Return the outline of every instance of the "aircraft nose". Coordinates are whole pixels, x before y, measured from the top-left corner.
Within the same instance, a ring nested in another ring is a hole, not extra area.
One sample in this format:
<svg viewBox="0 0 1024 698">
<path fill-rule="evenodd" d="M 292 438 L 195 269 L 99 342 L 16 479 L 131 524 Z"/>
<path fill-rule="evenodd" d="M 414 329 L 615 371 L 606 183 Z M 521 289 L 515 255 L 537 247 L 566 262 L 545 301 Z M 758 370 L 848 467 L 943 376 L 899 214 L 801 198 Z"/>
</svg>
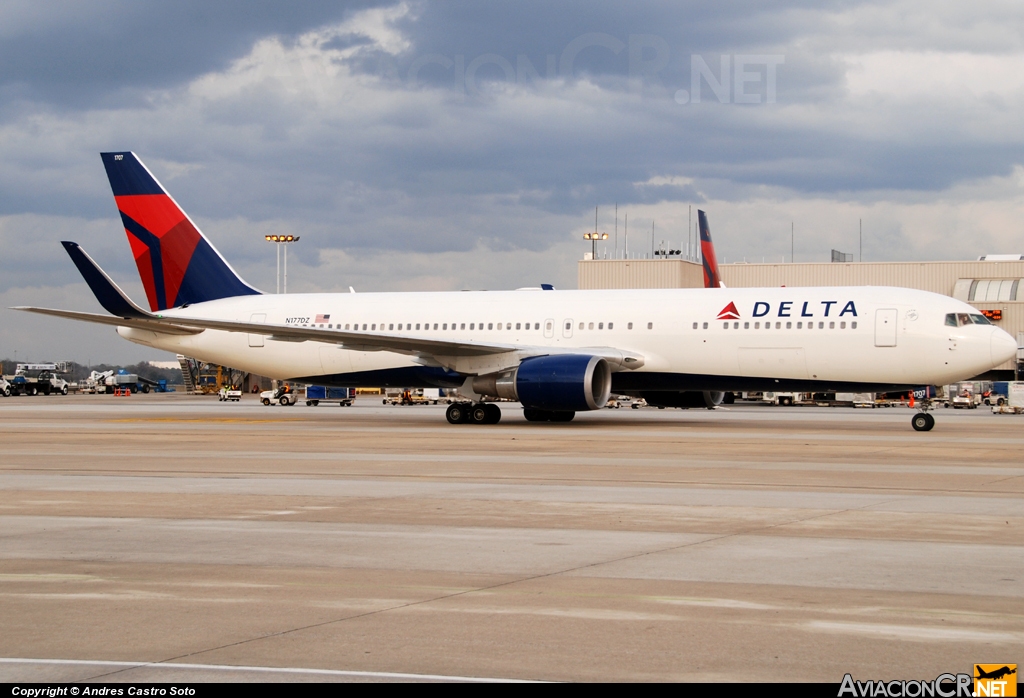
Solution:
<svg viewBox="0 0 1024 698">
<path fill-rule="evenodd" d="M 1016 340 L 1008 333 L 998 328 L 994 328 L 991 337 L 990 343 L 993 366 L 998 365 L 1015 358 L 1018 349 Z"/>
</svg>

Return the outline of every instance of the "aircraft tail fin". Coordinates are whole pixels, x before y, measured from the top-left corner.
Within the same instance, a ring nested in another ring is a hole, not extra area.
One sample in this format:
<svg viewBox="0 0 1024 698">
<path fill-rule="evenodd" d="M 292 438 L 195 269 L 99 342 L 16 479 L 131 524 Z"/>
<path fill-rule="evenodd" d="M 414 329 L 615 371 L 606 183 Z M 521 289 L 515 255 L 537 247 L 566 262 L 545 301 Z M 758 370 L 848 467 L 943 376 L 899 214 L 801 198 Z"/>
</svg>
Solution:
<svg viewBox="0 0 1024 698">
<path fill-rule="evenodd" d="M 704 273 L 704 288 L 724 288 L 719 271 L 714 248 L 711 238 L 709 225 L 704 211 L 698 209 L 698 215 L 702 261 Z"/>
<path fill-rule="evenodd" d="M 108 152 L 101 155 L 114 196 L 151 309 L 157 311 L 187 304 L 243 295 L 253 295 L 261 293 L 241 279 L 133 152 Z"/>
</svg>

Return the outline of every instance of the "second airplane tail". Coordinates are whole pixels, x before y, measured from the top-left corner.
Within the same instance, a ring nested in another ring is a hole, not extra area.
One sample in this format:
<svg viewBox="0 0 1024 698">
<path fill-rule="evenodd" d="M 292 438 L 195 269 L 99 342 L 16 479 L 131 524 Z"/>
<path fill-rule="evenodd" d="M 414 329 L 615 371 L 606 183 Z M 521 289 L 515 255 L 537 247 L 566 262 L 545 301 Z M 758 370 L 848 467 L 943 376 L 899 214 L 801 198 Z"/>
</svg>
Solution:
<svg viewBox="0 0 1024 698">
<path fill-rule="evenodd" d="M 188 304 L 244 295 L 255 295 L 261 293 L 241 279 L 133 152 L 108 152 L 101 155 L 114 196 L 151 309 L 157 311 Z"/>
<path fill-rule="evenodd" d="M 711 238 L 709 225 L 704 211 L 698 209 L 698 215 L 701 251 L 704 274 L 704 288 L 719 288 L 724 286 L 721 280 L 714 248 Z"/>
</svg>

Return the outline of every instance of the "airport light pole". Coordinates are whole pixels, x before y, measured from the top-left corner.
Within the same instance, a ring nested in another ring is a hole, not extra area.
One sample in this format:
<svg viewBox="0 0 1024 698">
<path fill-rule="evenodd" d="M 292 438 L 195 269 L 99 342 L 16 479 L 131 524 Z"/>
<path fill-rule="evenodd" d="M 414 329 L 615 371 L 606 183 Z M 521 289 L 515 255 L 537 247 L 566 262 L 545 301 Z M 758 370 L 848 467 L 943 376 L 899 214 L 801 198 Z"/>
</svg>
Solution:
<svg viewBox="0 0 1024 698">
<path fill-rule="evenodd" d="M 585 233 L 583 236 L 584 240 L 592 240 L 592 260 L 596 259 L 596 240 L 607 240 L 609 237 L 607 233 L 599 233 L 595 232 L 593 233 Z"/>
<path fill-rule="evenodd" d="M 290 243 L 297 242 L 301 236 L 285 235 L 265 235 L 265 241 L 276 243 L 277 251 L 277 294 L 282 293 L 281 276 L 281 246 Z M 287 245 L 284 254 L 284 293 L 287 294 Z"/>
</svg>

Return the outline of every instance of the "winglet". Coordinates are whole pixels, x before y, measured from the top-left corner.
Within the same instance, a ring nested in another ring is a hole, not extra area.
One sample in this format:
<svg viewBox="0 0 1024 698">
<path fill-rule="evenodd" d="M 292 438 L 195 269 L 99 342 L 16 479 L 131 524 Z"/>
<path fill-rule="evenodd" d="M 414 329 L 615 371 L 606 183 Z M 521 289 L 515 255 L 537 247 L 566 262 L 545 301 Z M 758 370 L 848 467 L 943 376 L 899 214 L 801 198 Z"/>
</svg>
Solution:
<svg viewBox="0 0 1024 698">
<path fill-rule="evenodd" d="M 77 243 L 68 241 L 61 241 L 64 247 L 101 305 L 112 315 L 124 318 L 146 319 L 154 317 L 138 306 L 127 296 Z"/>
</svg>

